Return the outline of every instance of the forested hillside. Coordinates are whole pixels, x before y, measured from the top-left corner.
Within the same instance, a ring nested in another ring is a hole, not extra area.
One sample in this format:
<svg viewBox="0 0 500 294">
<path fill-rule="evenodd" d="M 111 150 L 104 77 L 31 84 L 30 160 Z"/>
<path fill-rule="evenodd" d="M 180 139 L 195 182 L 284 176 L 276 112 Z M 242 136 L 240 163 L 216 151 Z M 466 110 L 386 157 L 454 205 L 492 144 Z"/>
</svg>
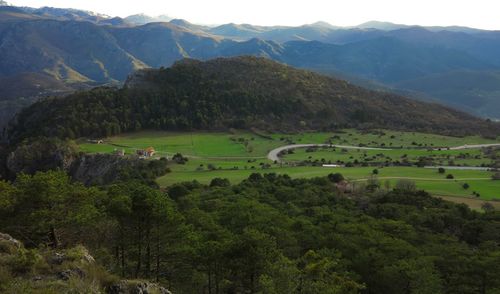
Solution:
<svg viewBox="0 0 500 294">
<path fill-rule="evenodd" d="M 388 93 L 370 91 L 351 85 L 344 81 L 289 67 L 263 58 L 240 57 L 217 59 L 205 62 L 193 60 L 184 60 L 167 69 L 142 71 L 131 77 L 123 89 L 100 88 L 71 95 L 63 99 L 51 98 L 38 102 L 20 113 L 9 129 L 9 137 L 14 143 L 28 137 L 51 136 L 62 138 L 101 137 L 143 129 L 182 130 L 209 130 L 233 128 L 255 128 L 286 131 L 334 129 L 343 127 L 404 129 L 460 135 L 469 133 L 479 133 L 485 135 L 498 135 L 498 125 L 439 105 L 419 102 Z"/>
<path fill-rule="evenodd" d="M 377 181 L 372 181 L 345 195 L 337 184 L 343 182 L 340 174 L 308 180 L 291 179 L 287 176 L 253 174 L 241 184 L 231 186 L 226 179 L 214 179 L 209 187 L 193 182 L 174 185 L 165 193 L 136 182 L 119 183 L 99 189 L 72 183 L 62 172 L 46 172 L 32 176 L 22 175 L 12 184 L 0 182 L 0 224 L 3 231 L 24 242 L 28 248 L 48 246 L 55 248 L 70 248 L 76 244 L 84 244 L 97 261 L 122 278 L 157 280 L 174 293 L 392 293 L 497 293 L 500 289 L 497 274 L 500 270 L 500 214 L 493 211 L 482 213 L 472 211 L 464 205 L 457 205 L 432 197 L 423 191 L 415 191 L 411 184 L 401 180 L 395 187 L 381 188 Z M 42 275 L 51 269 L 42 260 L 34 261 L 25 256 L 37 256 L 35 251 L 22 251 L 11 264 L 0 271 L 0 291 L 15 292 L 20 282 L 26 291 L 42 287 L 50 277 Z M 75 283 L 79 276 L 74 262 L 69 275 L 71 289 L 89 289 L 98 285 Z M 88 278 L 110 284 L 109 274 L 93 270 Z M 22 278 L 28 273 L 35 276 L 42 274 L 37 281 Z"/>
</svg>

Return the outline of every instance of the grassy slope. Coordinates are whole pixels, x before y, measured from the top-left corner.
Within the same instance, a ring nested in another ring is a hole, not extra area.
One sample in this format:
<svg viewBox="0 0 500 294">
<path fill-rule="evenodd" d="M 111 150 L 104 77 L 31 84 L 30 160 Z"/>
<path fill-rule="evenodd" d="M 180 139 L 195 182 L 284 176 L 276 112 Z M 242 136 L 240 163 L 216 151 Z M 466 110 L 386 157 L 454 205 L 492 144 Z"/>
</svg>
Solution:
<svg viewBox="0 0 500 294">
<path fill-rule="evenodd" d="M 290 135 L 286 134 L 271 134 L 272 140 L 249 132 L 219 133 L 198 132 L 194 133 L 178 133 L 151 131 L 128 134 L 106 139 L 105 144 L 99 145 L 82 142 L 81 149 L 86 152 L 110 152 L 117 148 L 126 150 L 129 154 L 134 153 L 135 149 L 153 146 L 161 156 L 170 155 L 179 152 L 191 158 L 186 165 L 171 164 L 172 173 L 158 179 L 160 186 L 167 186 L 178 182 L 196 180 L 208 184 L 213 177 L 224 177 L 235 183 L 247 177 L 253 172 L 274 172 L 289 175 L 296 178 L 303 177 L 307 178 L 326 175 L 332 172 L 340 172 L 350 179 L 362 180 L 371 176 L 374 167 L 363 167 L 336 169 L 317 167 L 292 167 L 273 163 L 269 169 L 262 169 L 261 164 L 271 163 L 265 157 L 271 149 L 290 143 L 324 143 L 335 135 L 334 143 L 357 145 L 361 143 L 370 146 L 379 146 L 383 143 L 394 146 L 415 147 L 414 143 L 431 146 L 452 146 L 479 143 L 492 143 L 496 141 L 477 137 L 458 138 L 418 133 L 408 133 L 384 131 L 385 135 L 370 133 L 363 133 L 353 130 L 347 130 L 342 133 L 307 133 Z M 459 196 L 471 196 L 473 192 L 479 193 L 484 200 L 500 198 L 500 181 L 490 181 L 492 172 L 455 170 L 449 172 L 456 176 L 454 180 L 445 180 L 445 175 L 439 174 L 434 170 L 411 167 L 388 167 L 379 169 L 379 178 L 382 183 L 389 179 L 393 186 L 399 178 L 410 178 L 415 180 L 418 187 L 438 195 Z M 481 159 L 469 159 L 455 160 L 455 163 L 473 165 L 490 162 L 479 150 L 443 151 L 411 150 L 384 151 L 386 156 L 396 159 L 406 153 L 411 161 L 422 155 L 436 154 L 446 165 L 445 155 L 456 156 L 462 153 L 468 153 L 472 156 L 479 155 Z M 313 159 L 328 158 L 335 160 L 353 160 L 348 157 L 363 159 L 363 152 L 353 150 L 343 153 L 338 148 L 336 152 L 325 150 L 309 153 L 304 150 L 296 150 L 295 154 L 289 155 L 285 159 L 292 160 L 306 159 L 311 155 Z M 208 163 L 214 165 L 217 169 L 210 172 L 207 168 Z M 368 156 L 376 155 L 381 151 L 366 151 Z M 461 187 L 466 181 L 471 186 L 467 191 Z"/>
</svg>

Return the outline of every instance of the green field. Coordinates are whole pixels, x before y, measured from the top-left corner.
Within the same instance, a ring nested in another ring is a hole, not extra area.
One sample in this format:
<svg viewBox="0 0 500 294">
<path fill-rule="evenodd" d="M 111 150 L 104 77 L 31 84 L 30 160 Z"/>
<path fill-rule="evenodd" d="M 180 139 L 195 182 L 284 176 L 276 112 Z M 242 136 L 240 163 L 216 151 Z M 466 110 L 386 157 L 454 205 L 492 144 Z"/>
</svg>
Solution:
<svg viewBox="0 0 500 294">
<path fill-rule="evenodd" d="M 343 150 L 340 148 L 314 148 L 312 153 L 310 150 L 302 149 L 295 150 L 293 154 L 289 154 L 284 158 L 288 161 L 293 161 L 297 162 L 305 159 L 313 161 L 323 161 L 331 163 L 341 163 L 352 162 L 356 160 L 361 163 L 365 162 L 369 163 L 404 162 L 416 163 L 420 157 L 424 157 L 431 158 L 434 165 L 452 165 L 475 166 L 487 165 L 492 163 L 492 159 L 485 156 L 479 149 L 457 150 L 437 150 L 415 149 L 396 149 L 384 151 L 347 149 Z"/>
<path fill-rule="evenodd" d="M 460 138 L 418 133 L 379 131 L 371 133 L 363 133 L 353 130 L 346 130 L 342 132 L 331 133 L 274 134 L 266 135 L 248 132 L 216 133 L 205 132 L 185 133 L 163 132 L 154 131 L 133 133 L 105 139 L 103 144 L 91 144 L 83 140 L 78 142 L 82 151 L 92 153 L 100 152 L 105 153 L 118 149 L 124 149 L 127 154 L 134 154 L 135 150 L 151 146 L 155 148 L 158 156 L 170 156 L 179 152 L 190 159 L 186 164 L 171 163 L 170 167 L 172 172 L 156 180 L 162 186 L 168 186 L 179 182 L 196 180 L 203 183 L 208 183 L 215 177 L 228 178 L 233 184 L 247 178 L 252 172 L 287 174 L 295 178 L 308 178 L 326 175 L 333 172 L 339 172 L 349 179 L 361 183 L 372 175 L 373 167 L 329 168 L 318 166 L 294 166 L 294 164 L 305 160 L 336 163 L 355 162 L 381 165 L 386 162 L 403 161 L 414 163 L 421 157 L 431 158 L 434 165 L 452 165 L 477 166 L 493 163 L 480 149 L 456 150 L 429 150 L 438 147 L 450 147 L 468 144 L 498 143 L 499 141 L 475 137 Z M 500 181 L 491 180 L 492 172 L 468 170 L 452 170 L 440 175 L 437 170 L 412 167 L 379 167 L 377 176 L 382 186 L 387 185 L 394 186 L 397 180 L 402 178 L 415 180 L 417 187 L 441 196 L 472 197 L 475 201 L 477 197 L 473 192 L 479 193 L 481 200 L 500 199 Z M 384 151 L 331 148 L 319 148 L 312 152 L 308 152 L 304 149 L 298 149 L 284 157 L 285 163 L 273 163 L 266 158 L 268 152 L 277 147 L 290 144 L 328 143 L 345 145 L 396 148 L 404 148 Z M 450 172 L 455 178 L 451 180 L 445 178 Z M 469 185 L 468 189 L 463 188 L 464 183 Z"/>
</svg>

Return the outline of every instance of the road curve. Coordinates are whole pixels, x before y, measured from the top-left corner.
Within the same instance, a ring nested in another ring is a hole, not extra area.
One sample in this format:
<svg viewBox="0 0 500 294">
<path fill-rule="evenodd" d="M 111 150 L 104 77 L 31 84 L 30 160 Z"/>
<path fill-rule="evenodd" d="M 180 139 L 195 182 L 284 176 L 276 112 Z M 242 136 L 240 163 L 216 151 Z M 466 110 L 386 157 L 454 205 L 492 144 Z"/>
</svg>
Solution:
<svg viewBox="0 0 500 294">
<path fill-rule="evenodd" d="M 424 168 L 429 169 L 436 169 L 443 168 L 446 170 L 466 170 L 485 171 L 491 171 L 495 170 L 495 168 L 489 167 L 468 166 L 424 166 Z"/>
<path fill-rule="evenodd" d="M 330 144 L 291 144 L 293 145 L 288 145 L 279 147 L 272 150 L 268 153 L 267 158 L 272 161 L 280 162 L 282 161 L 279 155 L 282 151 L 285 151 L 293 149 L 301 148 L 318 147 L 324 147 L 339 148 L 348 149 L 371 150 L 382 150 L 380 151 L 387 150 L 392 150 L 390 149 L 371 147 L 367 147 L 349 146 Z"/>
<path fill-rule="evenodd" d="M 453 147 L 447 148 L 440 148 L 443 149 L 455 150 L 474 149 L 491 147 L 496 147 L 500 146 L 500 143 L 494 143 L 492 144 L 483 144 L 469 145 L 465 145 Z"/>
<path fill-rule="evenodd" d="M 279 147 L 272 150 L 268 153 L 267 158 L 272 161 L 281 162 L 282 160 L 278 155 L 283 151 L 300 148 L 317 147 L 324 147 L 341 148 L 348 149 L 371 150 L 383 150 L 381 151 L 393 150 L 386 148 L 366 147 L 350 146 L 346 145 L 324 144 L 292 144 Z M 447 147 L 437 148 L 434 150 L 455 150 L 474 149 L 492 147 L 500 147 L 500 143 L 495 143 L 491 144 L 485 144 L 465 145 L 453 147 Z M 486 170 L 488 168 L 477 167 L 461 168 L 466 169 Z M 460 169 L 458 166 L 453 169 Z M 433 167 L 426 167 L 429 168 L 435 168 Z"/>
</svg>

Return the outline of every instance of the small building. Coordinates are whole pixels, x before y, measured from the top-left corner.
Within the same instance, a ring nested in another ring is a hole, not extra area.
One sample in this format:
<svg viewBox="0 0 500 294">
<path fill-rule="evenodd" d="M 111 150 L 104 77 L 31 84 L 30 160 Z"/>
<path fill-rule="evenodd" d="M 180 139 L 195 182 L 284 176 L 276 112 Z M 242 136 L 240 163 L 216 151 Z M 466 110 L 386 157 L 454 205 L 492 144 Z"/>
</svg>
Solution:
<svg viewBox="0 0 500 294">
<path fill-rule="evenodd" d="M 149 147 L 145 149 L 145 154 L 147 157 L 151 157 L 155 155 L 156 152 L 154 148 L 153 147 Z"/>
<path fill-rule="evenodd" d="M 105 142 L 101 139 L 91 139 L 87 141 L 90 143 L 95 144 L 102 144 Z"/>
<path fill-rule="evenodd" d="M 141 157 L 146 158 L 152 157 L 154 156 L 156 152 L 154 148 L 153 147 L 149 147 L 145 149 L 142 149 L 136 150 L 136 154 Z"/>
</svg>

